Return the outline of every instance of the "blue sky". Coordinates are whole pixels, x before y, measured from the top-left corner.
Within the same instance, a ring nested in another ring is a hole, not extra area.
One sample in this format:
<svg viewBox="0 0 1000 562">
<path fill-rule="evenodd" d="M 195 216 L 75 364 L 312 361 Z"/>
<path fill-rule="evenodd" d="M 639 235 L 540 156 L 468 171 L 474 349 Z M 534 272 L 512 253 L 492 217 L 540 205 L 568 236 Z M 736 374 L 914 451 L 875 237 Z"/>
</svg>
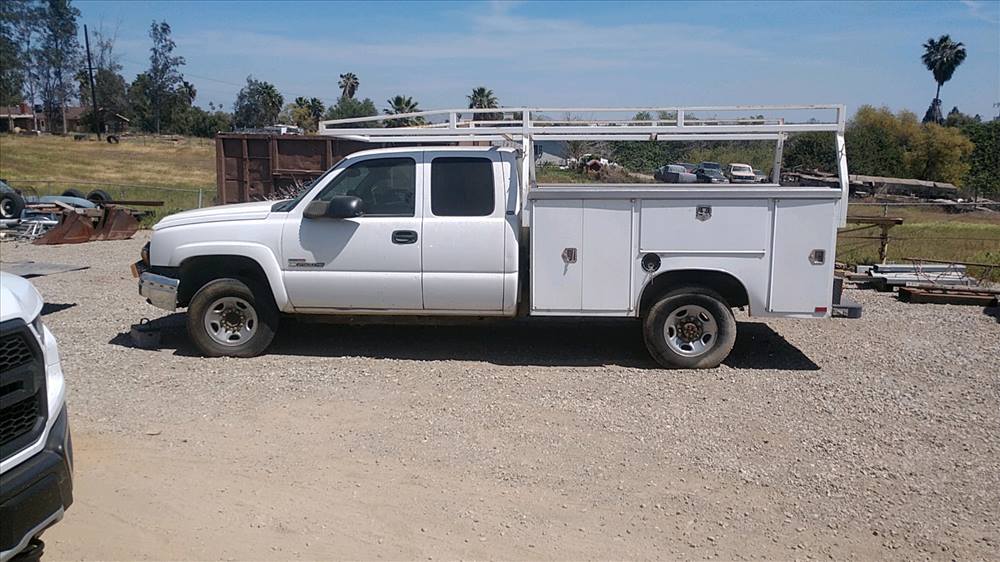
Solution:
<svg viewBox="0 0 1000 562">
<path fill-rule="evenodd" d="M 82 23 L 117 34 L 117 47 L 127 80 L 148 66 L 148 27 L 153 20 L 166 20 L 172 26 L 178 53 L 186 58 L 185 75 L 197 88 L 199 106 L 214 102 L 230 106 L 248 74 L 275 84 L 290 102 L 296 95 L 317 96 L 332 104 L 338 94 L 338 75 L 349 70 L 360 77 L 359 97 L 371 97 L 379 108 L 395 93 L 413 96 L 424 109 L 462 107 L 473 86 L 489 86 L 505 106 L 633 106 L 801 103 L 847 103 L 851 111 L 862 103 L 909 109 L 922 115 L 934 94 L 935 82 L 919 60 L 922 42 L 945 33 L 966 44 L 969 56 L 941 92 L 946 111 L 957 104 L 964 112 L 997 115 L 993 102 L 1000 102 L 1000 1 L 910 2 L 431 2 L 127 2 L 78 0 Z"/>
</svg>

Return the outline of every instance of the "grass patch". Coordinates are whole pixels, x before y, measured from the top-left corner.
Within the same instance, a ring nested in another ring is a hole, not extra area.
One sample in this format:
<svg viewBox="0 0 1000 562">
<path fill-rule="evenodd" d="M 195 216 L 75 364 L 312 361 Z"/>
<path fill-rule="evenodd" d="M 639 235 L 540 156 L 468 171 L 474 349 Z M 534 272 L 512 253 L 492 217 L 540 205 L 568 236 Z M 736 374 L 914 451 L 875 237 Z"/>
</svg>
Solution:
<svg viewBox="0 0 1000 562">
<path fill-rule="evenodd" d="M 0 177 L 8 181 L 11 186 L 29 193 L 33 191 L 40 195 L 58 195 L 71 188 L 87 193 L 100 187 L 116 199 L 145 200 L 163 200 L 164 207 L 148 207 L 154 214 L 142 222 L 149 224 L 168 214 L 198 206 L 198 190 L 202 189 L 203 206 L 213 205 L 215 194 L 215 149 L 213 139 L 185 138 L 174 140 L 150 136 L 128 137 L 116 145 L 90 140 L 75 141 L 70 137 L 44 135 L 37 137 L 0 135 Z M 26 180 L 55 180 L 55 183 Z"/>
</svg>

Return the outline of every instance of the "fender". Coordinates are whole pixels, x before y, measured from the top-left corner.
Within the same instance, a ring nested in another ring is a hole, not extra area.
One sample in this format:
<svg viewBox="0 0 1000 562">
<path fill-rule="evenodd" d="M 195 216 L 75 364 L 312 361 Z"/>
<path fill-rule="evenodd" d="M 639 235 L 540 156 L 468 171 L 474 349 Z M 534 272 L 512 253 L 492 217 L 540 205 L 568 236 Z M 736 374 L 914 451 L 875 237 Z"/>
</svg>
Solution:
<svg viewBox="0 0 1000 562">
<path fill-rule="evenodd" d="M 194 242 L 180 245 L 173 248 L 168 260 L 168 265 L 172 267 L 179 267 L 182 262 L 189 258 L 219 255 L 239 256 L 251 259 L 260 265 L 265 274 L 269 284 L 276 304 L 279 310 L 287 312 L 291 311 L 291 306 L 283 282 L 281 269 L 277 258 L 271 248 L 263 244 L 243 241 L 213 241 L 211 242 Z"/>
<path fill-rule="evenodd" d="M 740 277 L 727 269 L 714 267 L 686 267 L 682 268 L 661 271 L 650 277 L 642 287 L 635 305 L 637 313 L 641 315 L 649 290 L 654 284 L 663 283 L 682 285 L 686 284 L 699 285 L 715 290 L 732 303 L 746 301 L 746 305 L 750 306 L 753 300 L 746 288 L 746 285 Z M 720 280 L 726 278 L 731 279 L 737 285 L 730 287 L 718 287 Z M 664 276 L 675 277 L 677 281 L 668 281 Z M 703 279 L 706 273 L 713 274 L 711 279 Z M 734 291 L 743 293 L 734 295 Z"/>
</svg>

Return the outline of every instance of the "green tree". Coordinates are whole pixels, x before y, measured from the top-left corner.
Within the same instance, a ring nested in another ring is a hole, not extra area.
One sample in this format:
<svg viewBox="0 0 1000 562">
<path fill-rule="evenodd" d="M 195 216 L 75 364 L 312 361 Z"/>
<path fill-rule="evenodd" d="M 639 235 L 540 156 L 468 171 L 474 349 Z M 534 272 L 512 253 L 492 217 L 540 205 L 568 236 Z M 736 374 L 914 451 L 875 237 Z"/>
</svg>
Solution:
<svg viewBox="0 0 1000 562">
<path fill-rule="evenodd" d="M 1000 119 L 984 123 L 978 122 L 966 124 L 962 130 L 975 146 L 968 160 L 970 168 L 963 181 L 963 186 L 972 192 L 975 199 L 982 195 L 996 196 L 1000 194 Z"/>
<path fill-rule="evenodd" d="M 149 35 L 153 42 L 150 52 L 150 67 L 146 74 L 150 80 L 146 90 L 153 116 L 154 129 L 156 133 L 160 134 L 163 115 L 171 98 L 175 93 L 175 89 L 182 85 L 184 79 L 178 69 L 185 64 L 184 58 L 172 54 L 176 46 L 171 37 L 171 29 L 168 23 L 164 21 L 158 23 L 154 21 L 151 25 Z"/>
<path fill-rule="evenodd" d="M 940 36 L 937 40 L 931 38 L 923 44 L 924 52 L 921 59 L 926 68 L 932 72 L 937 88 L 935 96 L 923 120 L 924 123 L 931 122 L 941 123 L 944 121 L 941 110 L 940 90 L 944 83 L 950 80 L 958 66 L 965 60 L 967 54 L 963 43 L 953 41 L 948 34 Z"/>
<path fill-rule="evenodd" d="M 903 177 L 908 174 L 909 164 L 907 156 L 920 133 L 920 124 L 913 113 L 904 111 L 895 116 L 887 107 L 876 108 L 865 105 L 860 107 L 848 125 L 845 136 L 850 170 L 856 174 L 896 177 Z"/>
<path fill-rule="evenodd" d="M 948 114 L 944 122 L 944 126 L 962 128 L 969 124 L 982 122 L 982 118 L 980 115 L 970 116 L 961 112 L 956 105 Z"/>
<path fill-rule="evenodd" d="M 0 106 L 16 105 L 22 102 L 25 83 L 24 75 L 27 65 L 25 59 L 26 51 L 18 40 L 18 30 L 25 16 L 25 11 L 29 3 L 25 0 L 6 0 L 0 3 Z M 9 129 L 13 130 L 13 118 L 9 119 Z"/>
<path fill-rule="evenodd" d="M 384 109 L 384 114 L 391 115 L 419 112 L 418 103 L 408 96 L 397 95 L 386 101 L 388 108 Z M 386 127 L 403 127 L 416 126 L 425 124 L 423 117 L 405 118 L 393 119 L 385 122 Z"/>
<path fill-rule="evenodd" d="M 328 120 L 344 119 L 360 117 L 378 116 L 378 111 L 371 99 L 367 98 L 363 100 L 341 96 L 335 105 L 329 107 L 323 117 Z M 366 122 L 368 123 L 342 125 L 339 127 L 358 128 L 378 127 L 377 122 Z"/>
<path fill-rule="evenodd" d="M 283 97 L 274 85 L 263 81 L 256 80 L 252 76 L 248 76 L 246 85 L 238 93 L 234 106 L 234 123 L 237 128 L 258 128 L 274 124 L 283 104 Z"/>
<path fill-rule="evenodd" d="M 95 84 L 100 122 L 106 124 L 113 122 L 115 115 L 122 115 L 127 117 L 130 112 L 128 94 L 128 85 L 125 79 L 120 73 L 122 68 L 114 52 L 114 37 L 104 34 L 100 29 L 94 32 L 95 60 Z M 81 105 L 86 109 L 81 119 L 91 131 L 94 121 L 89 80 L 87 70 L 81 68 L 76 75 Z"/>
<path fill-rule="evenodd" d="M 38 130 L 37 114 L 33 109 L 38 100 L 40 85 L 40 77 L 39 70 L 41 58 L 40 39 L 43 29 L 40 24 L 44 16 L 45 8 L 43 4 L 36 0 L 15 0 L 11 2 L 0 2 L 0 11 L 7 9 L 13 17 L 13 24 L 15 41 L 19 52 L 17 61 L 20 65 L 24 99 L 32 108 L 33 122 L 33 129 Z M 5 63 L 0 62 L 0 69 L 9 68 Z"/>
<path fill-rule="evenodd" d="M 340 75 L 339 86 L 341 89 L 342 97 L 347 98 L 354 98 L 355 95 L 359 86 L 359 79 L 354 73 L 350 72 Z"/>
<path fill-rule="evenodd" d="M 499 102 L 493 91 L 484 87 L 475 87 L 467 98 L 469 103 L 468 107 L 471 109 L 486 109 L 499 108 Z M 473 115 L 473 121 L 497 121 L 502 119 L 502 113 L 477 113 Z"/>
<path fill-rule="evenodd" d="M 792 134 L 784 145 L 782 169 L 793 170 L 818 170 L 831 173 L 836 172 L 836 148 L 834 142 L 834 134 L 827 132 L 808 132 Z M 852 156 L 849 150 L 848 157 Z"/>
<path fill-rule="evenodd" d="M 65 107 L 73 97 L 75 88 L 73 78 L 79 66 L 79 58 L 80 48 L 77 36 L 78 29 L 76 21 L 79 16 L 79 10 L 72 6 L 69 0 L 48 0 L 41 14 L 42 31 L 38 65 L 38 71 L 40 79 L 40 93 L 49 125 L 49 130 L 55 132 L 57 121 L 61 124 L 60 130 L 66 133 Z"/>
<path fill-rule="evenodd" d="M 632 121 L 652 121 L 652 116 L 650 112 L 646 111 L 639 111 L 633 116 Z"/>
<path fill-rule="evenodd" d="M 963 179 L 970 169 L 967 159 L 973 153 L 974 144 L 957 129 L 944 127 L 935 123 L 928 123 L 923 126 L 910 152 L 907 156 L 909 177 L 932 181 L 948 182 L 961 187 Z"/>
</svg>

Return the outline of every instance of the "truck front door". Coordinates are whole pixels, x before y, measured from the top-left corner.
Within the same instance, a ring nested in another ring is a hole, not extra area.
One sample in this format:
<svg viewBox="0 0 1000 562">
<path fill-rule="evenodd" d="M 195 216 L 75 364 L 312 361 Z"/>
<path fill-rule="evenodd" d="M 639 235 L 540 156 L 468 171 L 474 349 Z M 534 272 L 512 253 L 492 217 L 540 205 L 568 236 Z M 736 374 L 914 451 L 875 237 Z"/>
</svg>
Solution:
<svg viewBox="0 0 1000 562">
<path fill-rule="evenodd" d="M 303 200 L 290 214 L 284 226 L 282 240 L 282 264 L 286 289 L 294 307 L 313 309 L 380 310 L 418 310 L 423 308 L 421 285 L 422 205 L 422 178 L 418 171 L 422 166 L 422 154 L 416 152 L 374 156 L 354 163 L 337 174 L 311 201 L 326 200 L 338 195 L 356 196 L 364 201 L 365 215 L 349 219 L 305 218 L 301 213 L 311 200 Z"/>
</svg>

